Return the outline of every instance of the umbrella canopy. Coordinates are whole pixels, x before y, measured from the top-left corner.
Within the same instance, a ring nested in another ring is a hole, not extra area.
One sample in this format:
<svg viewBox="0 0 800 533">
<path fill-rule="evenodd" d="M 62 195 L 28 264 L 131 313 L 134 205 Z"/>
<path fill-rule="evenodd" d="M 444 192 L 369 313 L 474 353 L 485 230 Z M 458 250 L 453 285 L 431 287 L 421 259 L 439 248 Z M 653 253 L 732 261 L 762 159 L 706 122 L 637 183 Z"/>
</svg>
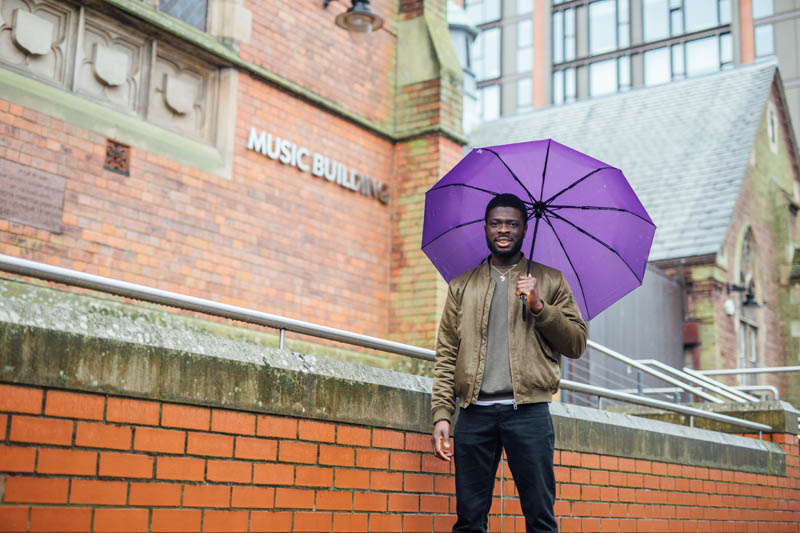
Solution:
<svg viewBox="0 0 800 533">
<path fill-rule="evenodd" d="M 548 139 L 474 149 L 432 187 L 426 194 L 422 249 L 447 281 L 481 263 L 489 254 L 484 231 L 484 214 L 487 203 L 497 194 L 512 193 L 522 199 L 527 208 L 528 229 L 522 247 L 533 260 L 561 271 L 569 283 L 585 320 L 589 320 L 641 284 L 656 227 L 620 170 L 554 141 Z"/>
</svg>

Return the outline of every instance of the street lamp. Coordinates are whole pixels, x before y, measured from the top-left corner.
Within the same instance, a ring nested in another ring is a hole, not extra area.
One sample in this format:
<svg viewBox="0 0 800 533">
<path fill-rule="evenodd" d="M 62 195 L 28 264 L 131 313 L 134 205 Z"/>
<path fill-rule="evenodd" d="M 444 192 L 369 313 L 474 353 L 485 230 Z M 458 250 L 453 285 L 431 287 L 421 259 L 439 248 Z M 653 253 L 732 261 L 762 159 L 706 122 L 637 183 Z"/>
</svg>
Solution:
<svg viewBox="0 0 800 533">
<path fill-rule="evenodd" d="M 369 7 L 369 0 L 352 0 L 352 6 L 335 18 L 336 25 L 350 32 L 357 33 L 368 33 L 380 29 L 383 25 L 383 19 L 372 11 Z M 331 0 L 323 0 L 323 7 L 327 8 Z"/>
</svg>

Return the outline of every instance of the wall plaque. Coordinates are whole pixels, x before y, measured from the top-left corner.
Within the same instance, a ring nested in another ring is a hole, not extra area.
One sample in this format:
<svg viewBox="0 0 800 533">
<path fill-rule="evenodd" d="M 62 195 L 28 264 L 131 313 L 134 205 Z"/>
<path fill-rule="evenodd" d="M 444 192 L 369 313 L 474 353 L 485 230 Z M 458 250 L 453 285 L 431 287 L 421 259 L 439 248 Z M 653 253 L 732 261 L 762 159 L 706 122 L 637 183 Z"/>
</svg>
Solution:
<svg viewBox="0 0 800 533">
<path fill-rule="evenodd" d="M 50 231 L 56 233 L 60 233 L 62 229 L 62 219 L 65 190 L 65 178 L 56 175 L 0 158 L 0 218 L 10 220 Z"/>
</svg>

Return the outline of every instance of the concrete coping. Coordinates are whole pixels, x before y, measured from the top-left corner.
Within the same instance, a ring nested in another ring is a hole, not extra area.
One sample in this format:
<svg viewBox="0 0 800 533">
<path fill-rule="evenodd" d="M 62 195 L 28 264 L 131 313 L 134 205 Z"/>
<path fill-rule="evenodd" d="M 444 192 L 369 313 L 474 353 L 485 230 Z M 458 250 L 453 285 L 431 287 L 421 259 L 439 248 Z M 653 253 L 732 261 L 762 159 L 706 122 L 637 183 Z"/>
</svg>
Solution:
<svg viewBox="0 0 800 533">
<path fill-rule="evenodd" d="M 430 398 L 431 378 L 265 346 L 255 331 L 190 317 L 153 306 L 125 304 L 107 297 L 95 297 L 9 280 L 0 280 L 0 382 L 77 390 L 325 420 L 427 433 L 431 430 Z M 558 449 L 775 475 L 786 474 L 786 457 L 779 444 L 634 416 L 555 402 L 551 405 Z"/>
</svg>

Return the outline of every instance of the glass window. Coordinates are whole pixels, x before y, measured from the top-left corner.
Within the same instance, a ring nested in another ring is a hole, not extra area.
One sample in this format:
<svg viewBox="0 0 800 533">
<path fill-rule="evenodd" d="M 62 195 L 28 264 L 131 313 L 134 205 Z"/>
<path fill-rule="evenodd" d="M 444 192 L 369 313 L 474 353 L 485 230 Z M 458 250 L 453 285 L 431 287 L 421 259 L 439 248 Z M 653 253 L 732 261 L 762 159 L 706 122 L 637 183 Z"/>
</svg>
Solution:
<svg viewBox="0 0 800 533">
<path fill-rule="evenodd" d="M 733 41 L 730 33 L 727 33 L 720 35 L 720 63 L 722 68 L 731 67 L 733 66 Z"/>
<path fill-rule="evenodd" d="M 672 58 L 672 75 L 673 79 L 685 77 L 684 52 L 684 47 L 682 43 L 671 46 Z"/>
<path fill-rule="evenodd" d="M 670 36 L 678 36 L 684 33 L 684 28 L 683 11 L 680 9 L 674 9 L 670 11 Z"/>
<path fill-rule="evenodd" d="M 645 42 L 651 42 L 669 37 L 669 8 L 667 0 L 643 0 L 642 6 L 643 12 L 643 36 Z"/>
<path fill-rule="evenodd" d="M 774 49 L 773 28 L 772 24 L 763 24 L 755 27 L 754 31 L 755 43 L 755 53 L 756 57 L 762 57 L 769 56 L 774 54 Z"/>
<path fill-rule="evenodd" d="M 719 50 L 719 41 L 716 35 L 709 37 L 688 42 L 685 44 L 686 54 L 686 75 L 690 77 L 708 73 L 719 70 L 720 65 L 719 62 L 720 55 Z"/>
<path fill-rule="evenodd" d="M 615 50 L 617 41 L 616 34 L 617 25 L 616 14 L 616 4 L 615 0 L 601 0 L 590 3 L 588 11 L 589 21 L 589 51 L 590 55 L 595 55 Z"/>
<path fill-rule="evenodd" d="M 531 71 L 533 68 L 533 47 L 528 47 L 526 48 L 518 49 L 516 58 L 517 62 L 517 72 L 522 73 Z"/>
<path fill-rule="evenodd" d="M 656 85 L 669 82 L 671 78 L 670 57 L 670 52 L 668 47 L 646 51 L 643 55 L 644 59 L 644 82 L 646 86 Z"/>
<path fill-rule="evenodd" d="M 204 31 L 206 30 L 208 4 L 208 0 L 159 0 L 158 5 L 158 10 L 181 20 L 186 23 Z"/>
<path fill-rule="evenodd" d="M 552 33 L 553 43 L 552 60 L 553 64 L 557 64 L 563 62 L 564 58 L 563 49 L 564 42 L 563 25 L 563 11 L 555 11 L 552 16 Z"/>
<path fill-rule="evenodd" d="M 482 120 L 487 121 L 497 119 L 500 115 L 500 85 L 490 85 L 479 89 L 479 100 Z"/>
<path fill-rule="evenodd" d="M 571 8 L 564 11 L 564 57 L 565 61 L 570 61 L 575 59 L 576 53 L 576 31 L 575 10 Z"/>
<path fill-rule="evenodd" d="M 630 56 L 622 56 L 618 58 L 618 72 L 619 86 L 620 90 L 627 90 L 631 85 Z"/>
<path fill-rule="evenodd" d="M 532 78 L 528 77 L 518 79 L 516 84 L 517 98 L 517 111 L 522 111 L 531 109 L 532 105 L 533 89 Z"/>
<path fill-rule="evenodd" d="M 531 13 L 533 9 L 533 0 L 517 0 L 516 4 L 517 10 L 517 14 L 521 15 L 524 14 Z"/>
<path fill-rule="evenodd" d="M 517 46 L 521 48 L 521 47 L 530 46 L 533 44 L 533 27 L 532 20 L 527 19 L 521 21 L 517 23 Z"/>
<path fill-rule="evenodd" d="M 618 48 L 627 48 L 630 44 L 630 26 L 629 13 L 630 9 L 628 0 L 618 0 L 617 5 L 617 18 L 618 22 L 617 37 L 618 41 L 617 42 Z"/>
<path fill-rule="evenodd" d="M 517 72 L 527 72 L 533 69 L 533 27 L 532 20 L 528 19 L 517 22 L 517 54 L 516 58 L 517 68 Z"/>
<path fill-rule="evenodd" d="M 472 53 L 473 64 L 477 80 L 484 80 L 499 77 L 500 73 L 500 28 L 496 27 L 481 31 L 473 44 Z"/>
<path fill-rule="evenodd" d="M 731 24 L 731 4 L 730 0 L 719 0 L 719 24 Z"/>
<path fill-rule="evenodd" d="M 498 20 L 500 19 L 501 11 L 501 0 L 466 0 L 466 9 L 472 21 L 476 24 L 482 24 Z"/>
<path fill-rule="evenodd" d="M 553 86 L 552 90 L 553 94 L 552 100 L 554 105 L 558 105 L 564 102 L 564 72 L 560 70 L 553 72 L 552 80 Z"/>
<path fill-rule="evenodd" d="M 717 3 L 712 0 L 684 0 L 685 28 L 685 32 L 689 33 L 716 26 L 718 25 L 717 10 L 718 8 Z"/>
<path fill-rule="evenodd" d="M 617 60 L 614 58 L 589 64 L 589 91 L 591 97 L 614 93 L 617 91 L 618 74 L 617 69 Z"/>
<path fill-rule="evenodd" d="M 754 19 L 762 18 L 773 15 L 774 11 L 773 0 L 753 0 L 752 5 L 752 15 Z"/>
<path fill-rule="evenodd" d="M 568 102 L 574 101 L 576 98 L 576 69 L 573 67 L 565 70 L 564 87 L 564 91 L 565 101 Z"/>
</svg>

